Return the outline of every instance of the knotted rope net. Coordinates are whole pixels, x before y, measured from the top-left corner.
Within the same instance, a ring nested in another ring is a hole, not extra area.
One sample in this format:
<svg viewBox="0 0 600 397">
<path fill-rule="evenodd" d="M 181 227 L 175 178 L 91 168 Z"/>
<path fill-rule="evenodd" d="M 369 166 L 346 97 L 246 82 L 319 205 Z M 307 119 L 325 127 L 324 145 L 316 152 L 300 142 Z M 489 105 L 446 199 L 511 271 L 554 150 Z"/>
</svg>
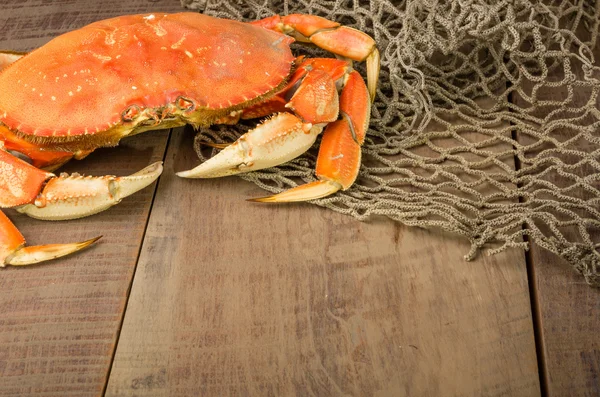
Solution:
<svg viewBox="0 0 600 397">
<path fill-rule="evenodd" d="M 495 254 L 509 247 L 527 247 L 530 240 L 567 260 L 591 285 L 600 286 L 600 108 L 599 104 L 600 68 L 594 64 L 600 20 L 600 4 L 592 1 L 562 0 L 545 3 L 525 0 L 393 1 L 388 0 L 286 1 L 181 0 L 184 5 L 213 16 L 249 21 L 277 14 L 304 13 L 319 15 L 365 32 L 374 37 L 381 52 L 381 74 L 358 181 L 351 189 L 313 203 L 364 220 L 374 216 L 385 216 L 408 225 L 439 228 L 468 238 L 472 246 L 465 258 L 472 259 L 482 247 Z M 315 179 L 314 170 L 318 144 L 306 154 L 284 165 L 240 176 L 269 191 L 278 192 Z M 230 142 L 257 123 L 202 129 L 196 139 L 197 151 L 203 161 L 215 153 L 200 146 L 200 141 Z M 294 44 L 294 51 L 313 56 L 332 56 L 320 50 Z M 353 65 L 366 77 L 363 64 Z"/>
</svg>

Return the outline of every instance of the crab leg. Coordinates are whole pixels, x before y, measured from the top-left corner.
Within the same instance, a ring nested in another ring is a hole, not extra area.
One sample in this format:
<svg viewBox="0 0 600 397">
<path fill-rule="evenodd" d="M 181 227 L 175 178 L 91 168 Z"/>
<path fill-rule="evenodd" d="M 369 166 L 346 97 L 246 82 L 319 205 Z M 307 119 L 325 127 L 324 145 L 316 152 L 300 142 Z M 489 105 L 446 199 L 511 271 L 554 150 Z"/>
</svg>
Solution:
<svg viewBox="0 0 600 397">
<path fill-rule="evenodd" d="M 251 201 L 264 202 L 284 202 L 305 201 L 325 197 L 338 191 L 347 189 L 355 182 L 360 167 L 361 157 L 361 151 L 360 147 L 364 141 L 370 118 L 370 103 L 364 81 L 358 72 L 354 71 L 349 74 L 340 98 L 340 112 L 342 119 L 329 124 L 324 133 L 317 159 L 316 172 L 319 181 L 303 185 L 272 196 L 254 199 Z"/>
<path fill-rule="evenodd" d="M 25 247 L 25 240 L 22 235 L 1 210 L 0 213 L 0 267 L 4 267 L 7 265 L 19 266 L 33 264 L 65 256 L 83 249 L 97 241 L 101 237 L 97 237 L 80 243 L 60 244 L 53 244 L 38 246 Z"/>
<path fill-rule="evenodd" d="M 3 142 L 5 150 L 14 155 L 24 158 L 36 168 L 42 168 L 49 171 L 55 170 L 67 162 L 74 157 L 78 159 L 85 157 L 85 153 L 75 155 L 71 152 L 55 151 L 44 149 L 19 137 L 3 125 L 0 125 L 0 142 Z"/>
<path fill-rule="evenodd" d="M 279 91 L 275 96 L 244 109 L 241 115 L 241 119 L 250 119 L 263 117 L 272 114 L 291 110 L 288 103 L 291 96 L 297 91 L 298 87 L 310 71 L 319 70 L 328 74 L 332 80 L 343 82 L 344 76 L 348 74 L 351 69 L 350 64 L 346 61 L 330 58 L 313 58 L 304 60 L 302 56 L 296 59 L 297 68 L 289 79 L 288 84 Z M 216 146 L 212 144 L 206 143 L 207 146 Z"/>
<path fill-rule="evenodd" d="M 41 170 L 8 153 L 0 140 L 0 208 L 9 208 L 14 207 L 17 211 L 38 219 L 51 220 L 75 219 L 100 212 L 118 203 L 124 198 L 147 186 L 156 180 L 162 171 L 162 164 L 156 163 L 128 177 L 105 176 L 101 177 L 84 177 L 77 174 L 57 176 L 49 172 Z M 0 266 L 11 264 L 25 265 L 52 259 L 80 250 L 95 242 L 98 238 L 78 243 L 22 248 L 25 242 L 23 237 L 5 215 L 0 212 Z"/>
<path fill-rule="evenodd" d="M 368 35 L 364 33 L 318 16 L 299 14 L 293 14 L 281 17 L 277 15 L 256 21 L 250 23 L 292 36 L 298 41 L 312 43 L 337 55 L 356 61 L 367 61 L 367 72 L 368 90 L 372 101 L 374 101 L 380 68 L 380 56 L 374 40 Z"/>
</svg>

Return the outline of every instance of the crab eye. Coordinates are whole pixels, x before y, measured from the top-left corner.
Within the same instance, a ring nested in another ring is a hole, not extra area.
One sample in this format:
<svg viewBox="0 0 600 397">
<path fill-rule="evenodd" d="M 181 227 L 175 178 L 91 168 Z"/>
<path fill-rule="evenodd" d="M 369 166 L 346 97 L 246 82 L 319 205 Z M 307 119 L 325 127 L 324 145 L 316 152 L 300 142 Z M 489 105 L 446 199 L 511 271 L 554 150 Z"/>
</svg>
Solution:
<svg viewBox="0 0 600 397">
<path fill-rule="evenodd" d="M 140 113 L 141 110 L 140 110 L 139 106 L 135 105 L 131 105 L 122 112 L 121 116 L 123 121 L 126 122 L 130 122 L 134 120 Z"/>
<path fill-rule="evenodd" d="M 179 110 L 186 111 L 190 111 L 194 110 L 195 106 L 193 101 L 189 99 L 182 96 L 180 96 L 176 99 L 175 103 Z"/>
</svg>

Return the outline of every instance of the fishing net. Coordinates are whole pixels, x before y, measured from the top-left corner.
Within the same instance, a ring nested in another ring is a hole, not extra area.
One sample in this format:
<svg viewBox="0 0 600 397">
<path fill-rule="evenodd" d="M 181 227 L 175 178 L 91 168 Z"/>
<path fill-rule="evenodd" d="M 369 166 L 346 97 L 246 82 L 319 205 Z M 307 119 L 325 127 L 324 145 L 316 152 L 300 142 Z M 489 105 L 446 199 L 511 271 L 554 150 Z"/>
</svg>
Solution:
<svg viewBox="0 0 600 397">
<path fill-rule="evenodd" d="M 482 247 L 495 254 L 509 247 L 527 247 L 531 241 L 567 260 L 591 285 L 600 286 L 600 144 L 599 67 L 594 65 L 600 16 L 600 5 L 593 1 L 562 0 L 544 3 L 522 0 L 404 1 L 372 0 L 269 1 L 183 0 L 185 6 L 215 16 L 247 21 L 278 14 L 305 13 L 318 15 L 364 31 L 374 37 L 382 54 L 381 76 L 367 139 L 363 148 L 363 161 L 358 181 L 351 189 L 313 203 L 364 220 L 374 216 L 385 216 L 408 225 L 441 228 L 468 238 L 472 247 L 465 258 L 472 259 Z M 282 166 L 240 176 L 269 191 L 278 192 L 315 179 L 314 168 L 318 145 L 303 156 Z M 252 122 L 234 127 L 213 127 L 199 131 L 196 148 L 203 161 L 215 153 L 198 144 L 203 141 L 230 142 L 256 124 Z M 293 50 L 313 56 L 332 56 L 318 49 L 294 44 Z M 365 76 L 364 65 L 354 65 Z"/>
</svg>

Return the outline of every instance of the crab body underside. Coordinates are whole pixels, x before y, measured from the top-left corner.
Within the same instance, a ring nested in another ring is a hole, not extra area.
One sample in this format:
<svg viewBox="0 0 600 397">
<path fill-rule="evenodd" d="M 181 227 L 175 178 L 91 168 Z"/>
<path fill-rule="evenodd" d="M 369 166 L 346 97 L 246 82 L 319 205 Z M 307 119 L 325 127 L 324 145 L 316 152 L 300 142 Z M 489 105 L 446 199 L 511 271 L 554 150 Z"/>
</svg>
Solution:
<svg viewBox="0 0 600 397">
<path fill-rule="evenodd" d="M 326 196 L 353 184 L 360 165 L 360 148 L 367 128 L 379 70 L 379 55 L 374 42 L 368 35 L 316 16 L 303 15 L 275 16 L 251 23 L 219 19 L 195 13 L 131 15 L 100 21 L 58 37 L 29 54 L 0 51 L 0 208 L 14 208 L 35 218 L 51 220 L 75 219 L 102 211 L 155 181 L 163 170 L 157 162 L 128 177 L 82 177 L 77 174 L 56 176 L 51 171 L 73 158 L 81 159 L 99 147 L 116 145 L 124 137 L 150 130 L 190 124 L 196 127 L 214 124 L 233 124 L 239 120 L 273 115 L 212 158 L 192 170 L 178 173 L 182 177 L 196 178 L 217 177 L 266 168 L 287 162 L 305 152 L 325 128 L 316 169 L 319 180 L 258 201 L 269 202 L 302 201 Z M 98 239 L 77 243 L 26 247 L 24 238 L 4 214 L 0 211 L 0 266 L 31 264 L 63 256 L 86 247 Z M 312 43 L 337 55 L 339 59 L 293 57 L 289 45 L 295 41 Z M 358 72 L 352 70 L 352 60 L 367 62 L 368 87 Z"/>
</svg>

